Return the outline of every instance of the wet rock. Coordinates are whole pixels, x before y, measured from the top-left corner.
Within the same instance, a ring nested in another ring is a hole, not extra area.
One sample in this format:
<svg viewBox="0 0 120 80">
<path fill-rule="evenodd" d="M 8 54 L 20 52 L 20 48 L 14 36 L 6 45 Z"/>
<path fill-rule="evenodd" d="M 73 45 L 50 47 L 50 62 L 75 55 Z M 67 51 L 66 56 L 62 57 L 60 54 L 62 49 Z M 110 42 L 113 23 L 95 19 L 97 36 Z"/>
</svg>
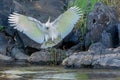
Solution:
<svg viewBox="0 0 120 80">
<path fill-rule="evenodd" d="M 60 62 L 62 62 L 62 61 L 66 56 L 65 51 L 64 50 L 56 49 L 53 49 L 49 50 L 43 50 L 36 52 L 32 53 L 32 54 L 28 59 L 29 62 L 34 62 L 44 64 L 42 63 L 47 64 L 47 62 L 51 62 L 56 64 Z"/>
<path fill-rule="evenodd" d="M 11 51 L 11 56 L 16 59 L 19 60 L 27 60 L 29 56 L 25 54 L 24 50 L 14 47 Z"/>
<path fill-rule="evenodd" d="M 118 29 L 119 41 L 119 46 L 120 44 L 120 24 L 118 24 Z"/>
<path fill-rule="evenodd" d="M 6 49 L 7 51 L 8 42 L 7 38 L 4 33 L 0 33 L 0 54 L 2 54 L 6 55 L 6 51 L 7 53 Z"/>
<path fill-rule="evenodd" d="M 111 24 L 117 24 L 118 20 L 118 19 L 115 9 L 107 6 L 100 2 L 98 3 L 96 3 L 96 4 L 93 11 L 88 14 L 87 19 L 87 31 L 88 31 L 86 35 L 85 42 L 85 46 L 87 47 L 92 43 L 99 42 L 102 36 L 103 31 L 107 29 L 106 28 L 110 25 L 111 26 L 115 26 Z M 114 41 L 114 38 L 112 38 L 113 40 L 111 41 Z M 110 39 L 109 39 L 107 40 L 112 40 Z M 109 33 L 111 33 L 110 31 Z M 113 35 L 112 33 L 111 35 Z M 104 44 L 106 44 L 105 42 Z"/>
<path fill-rule="evenodd" d="M 95 46 L 93 50 L 93 47 L 91 50 L 91 47 L 88 51 L 75 53 L 63 60 L 62 64 L 68 67 L 74 67 L 74 68 L 76 67 L 81 68 L 83 66 L 90 66 L 94 68 L 112 68 L 117 67 L 115 68 L 120 68 L 120 64 L 119 66 L 120 60 L 120 47 L 114 48 L 109 48 L 103 49 L 105 48 L 101 49 L 99 49 L 101 48 L 97 49 L 98 47 L 97 46 L 95 50 Z"/>
<path fill-rule="evenodd" d="M 0 54 L 0 61 L 13 61 L 13 58 L 5 55 Z"/>
</svg>

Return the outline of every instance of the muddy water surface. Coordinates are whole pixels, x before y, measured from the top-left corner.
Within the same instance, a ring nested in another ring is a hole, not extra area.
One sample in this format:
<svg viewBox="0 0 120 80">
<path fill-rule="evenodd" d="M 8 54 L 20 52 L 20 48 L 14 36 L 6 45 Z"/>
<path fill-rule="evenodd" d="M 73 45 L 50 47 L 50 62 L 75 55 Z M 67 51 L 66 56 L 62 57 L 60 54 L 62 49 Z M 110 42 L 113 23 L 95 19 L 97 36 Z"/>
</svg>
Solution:
<svg viewBox="0 0 120 80">
<path fill-rule="evenodd" d="M 23 67 L 19 67 L 15 66 L 17 67 L 0 67 L 0 80 L 120 80 L 120 70 L 118 69 L 110 70 L 112 69 L 65 69 L 64 67 L 60 67 L 46 66 L 33 66 Z"/>
</svg>

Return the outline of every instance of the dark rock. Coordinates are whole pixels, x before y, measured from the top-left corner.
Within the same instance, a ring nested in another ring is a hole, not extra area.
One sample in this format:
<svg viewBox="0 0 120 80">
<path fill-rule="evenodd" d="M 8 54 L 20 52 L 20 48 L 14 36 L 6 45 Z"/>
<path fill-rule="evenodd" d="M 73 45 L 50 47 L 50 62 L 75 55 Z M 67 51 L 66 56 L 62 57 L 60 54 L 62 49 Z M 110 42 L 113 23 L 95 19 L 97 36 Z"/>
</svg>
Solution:
<svg viewBox="0 0 120 80">
<path fill-rule="evenodd" d="M 11 51 L 11 56 L 16 59 L 19 60 L 27 60 L 29 56 L 25 54 L 24 50 L 14 47 Z"/>
<path fill-rule="evenodd" d="M 113 43 L 111 34 L 106 32 L 107 31 L 103 31 L 102 35 L 101 33 L 102 37 L 101 35 L 101 40 L 102 44 L 103 44 L 108 48 L 113 47 Z"/>
<path fill-rule="evenodd" d="M 94 68 L 114 68 L 112 67 L 120 68 L 120 47 L 114 48 L 105 48 L 107 49 L 103 48 L 102 50 L 102 44 L 100 48 L 93 46 L 95 47 L 93 48 L 91 47 L 88 51 L 75 53 L 65 59 L 64 59 L 62 64 L 66 66 L 79 67 L 79 68 L 83 66 L 92 66 Z M 96 43 L 99 45 L 101 44 Z"/>
<path fill-rule="evenodd" d="M 20 41 L 21 38 L 21 42 L 17 42 L 21 44 L 22 42 L 24 46 L 24 47 L 28 47 L 26 46 L 40 50 L 41 45 L 38 43 L 32 40 L 28 37 L 22 33 L 18 32 L 19 35 L 17 36 L 21 37 L 17 40 Z"/>
<path fill-rule="evenodd" d="M 13 0 L 8 0 L 10 1 L 6 0 L 1 0 L 0 3 L 0 24 L 6 26 L 8 25 L 8 21 L 7 18 L 8 20 L 8 15 L 12 12 L 14 8 L 13 4 Z"/>
<path fill-rule="evenodd" d="M 56 63 L 62 62 L 62 61 L 66 56 L 65 51 L 58 49 L 52 49 L 50 50 L 43 50 L 36 52 L 32 53 L 32 54 L 28 59 L 29 63 L 30 62 L 42 63 L 42 62 L 47 64 L 47 62 L 51 62 Z"/>
<path fill-rule="evenodd" d="M 5 27 L 5 30 L 4 30 L 7 35 L 13 37 L 14 37 L 16 32 L 18 32 L 14 29 L 12 28 L 14 27 L 8 26 L 10 27 Z"/>
<path fill-rule="evenodd" d="M 93 51 L 94 53 L 94 55 L 99 54 L 101 54 L 102 50 L 107 48 L 102 44 L 103 43 L 98 42 L 96 43 L 95 43 L 90 46 L 88 51 Z"/>
<path fill-rule="evenodd" d="M 61 46 L 65 49 L 68 49 L 72 47 L 73 46 L 77 45 L 80 41 L 81 34 L 80 30 L 74 30 L 67 36 L 66 36 L 62 43 L 63 45 Z"/>
<path fill-rule="evenodd" d="M 4 33 L 0 33 L 0 54 L 2 54 L 6 55 L 7 50 L 8 42 L 6 35 Z"/>
<path fill-rule="evenodd" d="M 118 24 L 118 30 L 119 42 L 119 46 L 120 44 L 120 24 Z"/>
<path fill-rule="evenodd" d="M 64 9 L 64 3 L 63 5 L 62 1 L 54 0 L 49 1 L 47 0 L 42 1 L 44 0 L 37 0 L 30 2 L 32 1 L 25 0 L 27 1 L 15 0 L 17 1 L 13 1 L 14 5 L 14 8 L 13 8 L 15 12 L 21 13 L 26 15 L 29 16 L 33 17 L 43 22 L 46 22 L 49 16 L 50 16 L 53 21 L 56 17 L 57 19 L 57 16 L 61 14 L 61 13 Z"/>
<path fill-rule="evenodd" d="M 117 24 L 112 24 L 108 25 L 107 29 L 106 27 L 106 32 L 110 34 L 111 36 L 112 43 L 112 47 L 117 47 L 119 43 L 119 39 L 118 28 L 118 24 L 120 23 L 115 23 Z M 109 41 L 108 40 L 108 42 L 109 42 Z"/>
<path fill-rule="evenodd" d="M 96 4 L 93 11 L 88 14 L 87 19 L 87 31 L 88 31 L 86 35 L 85 42 L 85 46 L 87 47 L 92 43 L 99 42 L 101 38 L 101 35 L 104 30 L 107 30 L 105 29 L 109 26 L 107 25 L 115 24 L 118 22 L 118 17 L 117 17 L 115 9 L 107 6 L 100 2 L 98 3 L 96 3 Z M 115 25 L 111 25 L 113 26 Z"/>
</svg>

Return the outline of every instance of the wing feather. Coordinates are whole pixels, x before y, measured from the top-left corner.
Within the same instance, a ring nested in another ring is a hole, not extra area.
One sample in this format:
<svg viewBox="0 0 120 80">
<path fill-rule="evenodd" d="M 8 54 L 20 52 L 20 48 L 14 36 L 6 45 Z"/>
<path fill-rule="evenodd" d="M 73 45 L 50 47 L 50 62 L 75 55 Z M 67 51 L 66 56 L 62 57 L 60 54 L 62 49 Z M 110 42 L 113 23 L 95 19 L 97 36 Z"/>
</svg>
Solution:
<svg viewBox="0 0 120 80">
<path fill-rule="evenodd" d="M 28 36 L 30 38 L 35 41 L 39 43 L 43 43 L 44 41 L 44 33 L 42 29 L 42 27 L 43 27 L 41 22 L 31 17 L 28 17 L 17 13 L 13 13 L 12 15 L 11 13 L 8 19 L 8 20 L 10 24 L 10 26 L 14 26 L 14 29 L 16 29 L 21 32 L 22 32 Z"/>
<path fill-rule="evenodd" d="M 62 39 L 68 35 L 72 30 L 74 27 L 74 26 L 82 15 L 83 15 L 81 10 L 77 7 L 75 6 L 76 7 L 72 7 L 59 16 L 56 20 L 51 23 L 56 27 L 56 29 L 59 33 L 60 34 Z"/>
</svg>

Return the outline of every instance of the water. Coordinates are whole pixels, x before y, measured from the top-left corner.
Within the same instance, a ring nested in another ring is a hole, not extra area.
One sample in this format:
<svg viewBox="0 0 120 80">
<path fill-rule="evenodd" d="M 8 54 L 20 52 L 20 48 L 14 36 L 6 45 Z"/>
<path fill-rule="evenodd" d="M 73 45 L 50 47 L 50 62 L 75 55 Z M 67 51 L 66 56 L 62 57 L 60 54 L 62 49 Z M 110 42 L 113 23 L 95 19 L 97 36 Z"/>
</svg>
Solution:
<svg viewBox="0 0 120 80">
<path fill-rule="evenodd" d="M 64 67 L 56 66 L 57 67 L 49 66 L 35 66 L 21 67 L 15 66 L 17 67 L 0 67 L 0 80 L 120 80 L 120 70 L 118 69 L 110 70 L 112 69 L 65 69 Z"/>
</svg>

